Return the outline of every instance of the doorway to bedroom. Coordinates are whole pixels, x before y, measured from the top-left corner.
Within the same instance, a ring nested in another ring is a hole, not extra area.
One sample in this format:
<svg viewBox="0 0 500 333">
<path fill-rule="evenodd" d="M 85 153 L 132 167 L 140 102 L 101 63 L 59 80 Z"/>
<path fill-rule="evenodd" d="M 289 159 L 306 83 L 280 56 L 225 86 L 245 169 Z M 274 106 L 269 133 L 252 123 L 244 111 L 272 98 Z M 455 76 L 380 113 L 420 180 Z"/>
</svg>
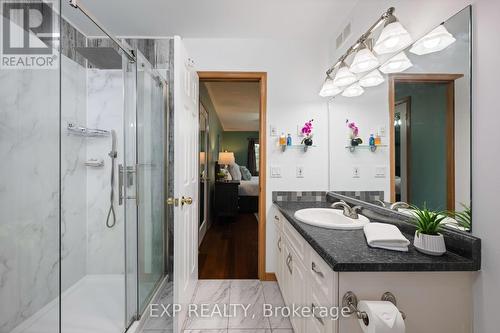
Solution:
<svg viewBox="0 0 500 333">
<path fill-rule="evenodd" d="M 199 72 L 200 82 L 199 173 L 200 177 L 199 206 L 199 279 L 265 279 L 265 171 L 265 121 L 266 73 L 224 72 Z"/>
</svg>

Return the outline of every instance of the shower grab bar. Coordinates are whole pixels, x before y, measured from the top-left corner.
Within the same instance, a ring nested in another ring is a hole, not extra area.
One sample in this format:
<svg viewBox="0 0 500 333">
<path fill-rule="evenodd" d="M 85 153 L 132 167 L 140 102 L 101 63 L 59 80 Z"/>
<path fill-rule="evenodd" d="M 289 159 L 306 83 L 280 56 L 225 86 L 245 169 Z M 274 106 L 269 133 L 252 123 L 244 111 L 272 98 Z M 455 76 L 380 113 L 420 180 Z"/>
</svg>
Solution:
<svg viewBox="0 0 500 333">
<path fill-rule="evenodd" d="M 80 136 L 91 137 L 106 137 L 111 135 L 111 132 L 107 130 L 97 129 L 91 129 L 86 127 L 80 126 L 78 126 L 72 123 L 68 123 L 67 130 L 68 134 L 72 134 Z"/>
<path fill-rule="evenodd" d="M 79 0 L 69 0 L 69 4 L 74 8 L 78 9 L 103 31 L 112 41 L 116 43 L 119 48 L 125 53 L 128 58 L 130 62 L 135 63 L 136 61 L 136 57 L 133 50 L 129 49 L 120 41 L 103 27 L 97 19 L 86 9 L 82 7 Z"/>
</svg>

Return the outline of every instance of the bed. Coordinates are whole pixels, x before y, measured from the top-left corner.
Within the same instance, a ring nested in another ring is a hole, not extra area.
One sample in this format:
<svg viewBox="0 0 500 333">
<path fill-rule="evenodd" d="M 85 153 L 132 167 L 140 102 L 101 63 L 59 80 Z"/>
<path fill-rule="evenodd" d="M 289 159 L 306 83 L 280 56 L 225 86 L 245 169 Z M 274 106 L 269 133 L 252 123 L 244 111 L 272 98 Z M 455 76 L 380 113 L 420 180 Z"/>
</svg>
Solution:
<svg viewBox="0 0 500 333">
<path fill-rule="evenodd" d="M 241 180 L 238 188 L 239 202 L 239 211 L 243 213 L 254 213 L 258 212 L 259 183 L 259 176 L 254 176 L 249 180 Z"/>
</svg>

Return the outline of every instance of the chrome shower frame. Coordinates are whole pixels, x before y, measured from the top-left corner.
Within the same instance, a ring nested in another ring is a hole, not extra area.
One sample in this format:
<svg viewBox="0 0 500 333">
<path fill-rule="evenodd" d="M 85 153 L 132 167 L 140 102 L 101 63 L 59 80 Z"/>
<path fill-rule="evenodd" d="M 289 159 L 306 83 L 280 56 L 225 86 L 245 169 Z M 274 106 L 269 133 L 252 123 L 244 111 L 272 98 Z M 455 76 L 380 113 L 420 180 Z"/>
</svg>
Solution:
<svg viewBox="0 0 500 333">
<path fill-rule="evenodd" d="M 69 0 L 69 4 L 73 7 L 80 10 L 83 14 L 87 17 L 117 45 L 126 55 L 130 62 L 135 63 L 137 59 L 134 50 L 130 49 L 125 45 L 117 38 L 112 34 L 106 30 L 103 26 L 86 8 L 82 6 L 79 0 Z"/>
</svg>

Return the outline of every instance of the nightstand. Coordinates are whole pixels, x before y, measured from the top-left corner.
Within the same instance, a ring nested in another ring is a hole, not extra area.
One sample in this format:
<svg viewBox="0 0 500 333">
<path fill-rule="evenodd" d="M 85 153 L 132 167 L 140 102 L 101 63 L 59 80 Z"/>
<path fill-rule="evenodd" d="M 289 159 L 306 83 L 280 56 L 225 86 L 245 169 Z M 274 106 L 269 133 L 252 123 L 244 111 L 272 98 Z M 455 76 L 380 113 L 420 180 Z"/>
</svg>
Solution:
<svg viewBox="0 0 500 333">
<path fill-rule="evenodd" d="M 233 217 L 237 216 L 238 212 L 238 186 L 240 185 L 240 181 L 236 180 L 219 180 L 215 182 L 215 188 L 214 209 L 216 217 Z"/>
</svg>

